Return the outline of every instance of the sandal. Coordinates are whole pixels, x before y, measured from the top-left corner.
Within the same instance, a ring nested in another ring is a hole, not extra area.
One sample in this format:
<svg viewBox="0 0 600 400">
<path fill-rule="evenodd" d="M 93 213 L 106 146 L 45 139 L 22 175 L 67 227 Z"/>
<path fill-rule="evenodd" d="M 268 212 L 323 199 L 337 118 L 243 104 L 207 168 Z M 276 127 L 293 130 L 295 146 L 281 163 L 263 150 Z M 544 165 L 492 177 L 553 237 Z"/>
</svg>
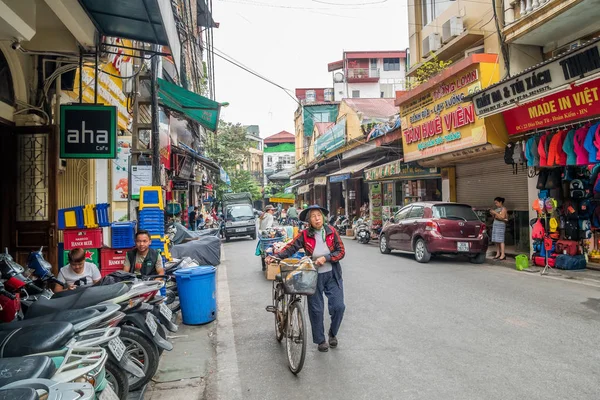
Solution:
<svg viewBox="0 0 600 400">
<path fill-rule="evenodd" d="M 499 254 L 498 256 L 497 254 L 496 256 L 492 258 L 495 260 L 496 260 L 500 258 Z"/>
<path fill-rule="evenodd" d="M 506 256 L 505 256 L 501 258 L 498 258 L 498 260 L 502 261 L 506 260 Z"/>
</svg>

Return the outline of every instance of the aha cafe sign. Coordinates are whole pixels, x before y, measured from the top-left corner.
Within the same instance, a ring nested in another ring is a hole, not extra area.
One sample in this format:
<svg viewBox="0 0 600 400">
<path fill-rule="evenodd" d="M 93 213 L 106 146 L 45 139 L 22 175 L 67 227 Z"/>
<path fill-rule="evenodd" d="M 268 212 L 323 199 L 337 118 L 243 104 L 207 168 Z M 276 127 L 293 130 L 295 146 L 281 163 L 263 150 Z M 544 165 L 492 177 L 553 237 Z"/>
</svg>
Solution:
<svg viewBox="0 0 600 400">
<path fill-rule="evenodd" d="M 101 105 L 79 104 L 77 105 L 61 105 L 60 136 L 60 158 L 70 159 L 116 159 L 117 115 L 116 107 Z"/>
</svg>

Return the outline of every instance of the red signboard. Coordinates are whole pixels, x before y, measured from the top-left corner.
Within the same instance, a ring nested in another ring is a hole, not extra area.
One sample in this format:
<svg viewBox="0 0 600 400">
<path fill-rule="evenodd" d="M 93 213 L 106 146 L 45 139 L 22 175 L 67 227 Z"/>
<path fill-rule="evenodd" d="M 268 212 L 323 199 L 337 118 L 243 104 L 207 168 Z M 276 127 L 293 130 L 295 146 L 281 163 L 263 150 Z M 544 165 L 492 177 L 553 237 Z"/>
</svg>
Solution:
<svg viewBox="0 0 600 400">
<path fill-rule="evenodd" d="M 516 108 L 503 112 L 503 115 L 509 135 L 517 134 L 529 131 L 558 125 L 585 118 L 590 118 L 600 114 L 600 78 L 587 83 L 546 96 L 538 100 L 524 104 Z"/>
</svg>

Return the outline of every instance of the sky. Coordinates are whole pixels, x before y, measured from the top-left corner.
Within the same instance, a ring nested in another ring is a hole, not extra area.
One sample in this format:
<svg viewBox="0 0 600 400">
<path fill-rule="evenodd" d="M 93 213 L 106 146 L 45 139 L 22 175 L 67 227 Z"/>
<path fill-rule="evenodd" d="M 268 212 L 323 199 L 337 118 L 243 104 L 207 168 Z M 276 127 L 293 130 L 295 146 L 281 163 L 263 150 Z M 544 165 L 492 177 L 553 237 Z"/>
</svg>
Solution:
<svg viewBox="0 0 600 400">
<path fill-rule="evenodd" d="M 227 56 L 294 93 L 294 88 L 332 87 L 332 74 L 326 70 L 328 63 L 340 60 L 344 51 L 387 50 L 405 50 L 408 46 L 407 5 L 405 0 L 213 0 L 213 18 L 221 27 L 213 30 L 215 53 Z M 228 107 L 222 109 L 221 118 L 229 122 L 247 125 L 259 125 L 261 136 L 266 137 L 284 130 L 294 133 L 293 116 L 298 104 L 281 89 L 256 77 L 215 55 L 216 101 L 231 103 Z"/>
</svg>

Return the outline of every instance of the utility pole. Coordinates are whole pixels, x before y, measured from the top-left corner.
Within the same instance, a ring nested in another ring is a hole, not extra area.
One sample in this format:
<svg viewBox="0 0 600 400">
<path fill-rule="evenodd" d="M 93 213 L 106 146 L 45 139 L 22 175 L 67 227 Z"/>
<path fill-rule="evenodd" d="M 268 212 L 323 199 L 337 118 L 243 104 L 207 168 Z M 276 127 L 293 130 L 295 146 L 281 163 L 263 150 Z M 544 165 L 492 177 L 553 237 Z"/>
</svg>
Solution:
<svg viewBox="0 0 600 400">
<path fill-rule="evenodd" d="M 157 84 L 159 63 L 159 57 L 156 53 L 152 55 L 151 68 L 151 80 L 150 84 L 151 90 L 151 135 L 152 157 L 152 182 L 154 186 L 161 186 L 160 165 L 160 147 L 159 124 L 159 112 Z M 159 51 L 158 46 L 154 45 L 152 50 Z"/>
</svg>

